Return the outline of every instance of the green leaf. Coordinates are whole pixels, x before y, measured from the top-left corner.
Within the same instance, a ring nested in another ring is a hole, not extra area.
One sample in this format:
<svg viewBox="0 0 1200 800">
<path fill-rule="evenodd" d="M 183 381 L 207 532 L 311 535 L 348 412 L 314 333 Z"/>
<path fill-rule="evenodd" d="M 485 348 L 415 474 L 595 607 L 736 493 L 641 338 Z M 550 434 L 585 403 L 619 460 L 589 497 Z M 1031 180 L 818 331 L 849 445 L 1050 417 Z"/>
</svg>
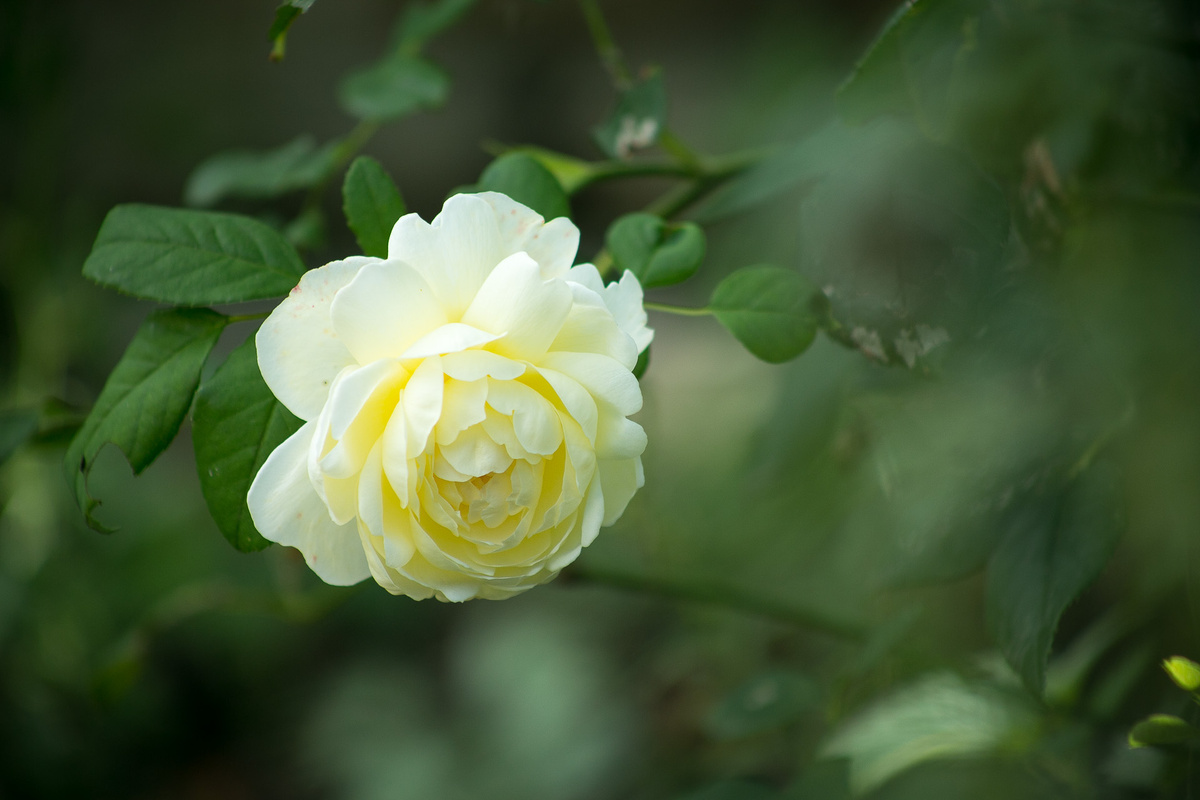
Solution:
<svg viewBox="0 0 1200 800">
<path fill-rule="evenodd" d="M 837 93 L 838 110 L 847 123 L 858 124 L 883 114 L 911 115 L 927 134 L 940 138 L 945 134 L 956 85 L 956 68 L 975 46 L 976 3 L 972 0 L 914 0 L 903 5 L 889 20 L 883 30 Z"/>
<path fill-rule="evenodd" d="M 253 199 L 270 198 L 317 185 L 327 178 L 335 165 L 336 141 L 319 148 L 311 136 L 301 136 L 286 144 L 268 151 L 232 151 L 215 155 L 200 164 L 188 178 L 184 192 L 185 203 L 190 206 L 209 207 L 228 197 L 237 197 Z"/>
<path fill-rule="evenodd" d="M 618 270 L 629 270 L 637 276 L 643 288 L 647 289 L 677 284 L 691 277 L 696 272 L 705 254 L 706 244 L 703 230 L 693 223 L 669 224 L 652 214 L 636 213 L 622 216 L 610 226 L 606 238 L 606 245 Z"/>
<path fill-rule="evenodd" d="M 633 150 L 649 147 L 657 141 L 663 127 L 666 113 L 666 96 L 661 71 L 656 71 L 623 92 L 613 112 L 606 121 L 593 130 L 593 137 L 602 151 L 611 158 L 627 159 Z"/>
<path fill-rule="evenodd" d="M 1034 496 L 1016 505 L 1005 524 L 1005 532 L 990 559 L 987 574 L 986 607 L 990 630 L 1006 659 L 1031 691 L 1040 696 L 1045 688 L 1046 666 L 1057 625 L 1064 610 L 1100 573 L 1114 551 L 1122 531 L 1116 472 L 1103 463 L 1086 470 L 1066 490 L 1046 496 Z"/>
<path fill-rule="evenodd" d="M 339 102 L 349 114 L 363 120 L 380 121 L 396 118 L 423 109 L 438 107 L 444 103 L 449 90 L 449 79 L 443 71 L 428 61 L 397 51 L 384 58 L 375 64 L 350 75 L 340 85 Z"/>
<path fill-rule="evenodd" d="M 38 411 L 27 409 L 0 411 L 0 465 L 4 464 L 16 451 L 37 433 L 39 421 Z"/>
<path fill-rule="evenodd" d="M 408 3 L 398 28 L 397 46 L 415 51 L 431 38 L 453 25 L 475 4 L 476 0 L 440 0 L 432 3 Z"/>
<path fill-rule="evenodd" d="M 820 701 L 820 689 L 812 679 L 793 671 L 776 669 L 767 671 L 755 676 L 738 687 L 712 709 L 706 720 L 705 728 L 712 737 L 719 740 L 739 739 L 782 727 L 796 721 L 817 706 Z"/>
<path fill-rule="evenodd" d="M 1163 661 L 1163 667 L 1176 685 L 1188 692 L 1197 692 L 1200 688 L 1200 665 L 1182 656 L 1174 656 Z M 0 457 L 0 463 L 4 459 Z"/>
<path fill-rule="evenodd" d="M 379 162 L 368 156 L 359 156 L 351 165 L 346 174 L 343 186 L 343 207 L 347 222 L 365 255 L 386 258 L 390 233 L 397 220 L 406 213 L 406 207 L 399 190 Z"/>
<path fill-rule="evenodd" d="M 653 345 L 648 345 L 639 355 L 632 372 L 635 378 L 640 381 L 648 368 L 650 360 L 650 352 Z"/>
<path fill-rule="evenodd" d="M 64 462 L 68 480 L 90 527 L 103 532 L 112 532 L 93 517 L 92 511 L 99 504 L 88 492 L 86 483 L 94 458 L 105 444 L 113 443 L 121 449 L 136 474 L 140 474 L 173 440 L 191 404 L 204 363 L 228 319 L 208 309 L 166 309 L 153 312 L 143 324 L 109 377 L 90 414 L 68 447 Z"/>
<path fill-rule="evenodd" d="M 268 40 L 272 42 L 271 60 L 276 61 L 283 60 L 286 44 L 286 38 L 292 24 L 299 15 L 307 11 L 316 0 L 285 0 L 277 9 L 273 22 L 268 32 Z"/>
<path fill-rule="evenodd" d="M 589 162 L 547 149 L 534 146 L 522 146 L 509 149 L 502 149 L 501 153 L 520 153 L 530 156 L 551 172 L 569 197 L 593 181 L 598 173 L 594 166 Z"/>
<path fill-rule="evenodd" d="M 798 356 L 811 344 L 816 334 L 818 317 L 814 307 L 824 297 L 811 283 L 796 273 L 786 269 L 770 266 L 756 266 L 738 270 L 726 277 L 714 290 L 709 307 L 720 323 L 725 327 L 755 356 L 770 363 L 782 363 Z"/>
<path fill-rule="evenodd" d="M 1179 717 L 1163 714 L 1154 714 L 1136 724 L 1131 730 L 1128 737 L 1130 747 L 1137 748 L 1148 746 L 1165 746 L 1176 745 L 1200 739 L 1200 731 Z"/>
<path fill-rule="evenodd" d="M 841 757 L 850 759 L 850 785 L 855 795 L 868 793 L 898 774 L 916 765 L 936 759 L 978 756 L 1002 751 L 1011 744 L 1024 738 L 1037 723 L 1037 717 L 1030 705 L 1019 696 L 981 683 L 970 683 L 951 673 L 937 673 L 878 701 L 841 726 L 821 749 L 822 757 Z"/>
<path fill-rule="evenodd" d="M 190 306 L 241 302 L 285 295 L 297 284 L 305 269 L 294 249 L 277 232 L 261 222 L 239 215 L 134 204 L 117 206 L 106 216 L 82 273 L 98 283 L 141 298 Z"/>
<path fill-rule="evenodd" d="M 197 393 L 193 424 L 193 437 L 197 468 L 204 497 L 217 526 L 234 547 L 245 552 L 261 550 L 270 544 L 254 527 L 246 501 L 247 493 L 256 474 L 272 451 L 301 426 L 302 422 L 279 403 L 263 380 L 257 362 L 255 343 L 252 336 L 236 349 Z"/>
<path fill-rule="evenodd" d="M 567 195 L 552 173 L 536 159 L 523 153 L 507 153 L 494 160 L 483 172 L 476 187 L 477 191 L 493 191 L 502 193 L 532 209 L 548 221 L 558 217 L 570 217 L 570 209 Z"/>
</svg>

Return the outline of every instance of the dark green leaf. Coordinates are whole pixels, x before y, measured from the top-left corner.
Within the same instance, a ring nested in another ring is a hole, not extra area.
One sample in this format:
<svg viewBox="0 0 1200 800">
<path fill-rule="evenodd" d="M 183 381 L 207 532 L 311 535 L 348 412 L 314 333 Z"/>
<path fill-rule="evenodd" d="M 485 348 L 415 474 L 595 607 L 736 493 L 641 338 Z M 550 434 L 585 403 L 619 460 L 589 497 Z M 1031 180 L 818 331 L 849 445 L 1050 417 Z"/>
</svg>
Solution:
<svg viewBox="0 0 1200 800">
<path fill-rule="evenodd" d="M 637 276 L 643 287 L 647 289 L 677 284 L 692 276 L 698 268 L 705 254 L 706 245 L 703 231 L 693 223 L 687 222 L 672 226 L 652 214 L 636 213 L 622 216 L 610 226 L 606 238 L 606 245 L 619 271 L 629 270 Z"/>
<path fill-rule="evenodd" d="M 666 96 L 661 71 L 656 71 L 623 92 L 613 112 L 605 122 L 593 130 L 593 136 L 602 151 L 610 157 L 623 159 L 628 157 L 632 150 L 649 147 L 656 142 L 664 124 L 666 109 Z"/>
<path fill-rule="evenodd" d="M 737 688 L 713 708 L 706 721 L 706 728 L 709 734 L 719 740 L 739 739 L 782 727 L 797 720 L 817 706 L 820 701 L 820 690 L 816 683 L 806 676 L 792 671 L 771 669 L 752 678 Z"/>
<path fill-rule="evenodd" d="M 501 152 L 522 153 L 535 159 L 551 172 L 568 196 L 572 195 L 594 180 L 598 172 L 590 162 L 564 155 L 548 149 L 531 146 L 523 146 L 515 148 L 502 150 Z"/>
<path fill-rule="evenodd" d="M 719 321 L 755 356 L 770 363 L 780 363 L 799 356 L 813 341 L 817 328 L 817 317 L 813 306 L 821 297 L 820 292 L 808 281 L 793 271 L 771 266 L 758 266 L 741 269 L 727 276 L 714 290 L 709 307 Z"/>
<path fill-rule="evenodd" d="M 86 483 L 94 458 L 105 444 L 113 443 L 122 450 L 136 474 L 142 472 L 173 440 L 191 404 L 204 363 L 227 321 L 226 317 L 206 309 L 167 309 L 153 312 L 143 324 L 109 377 L 89 416 L 67 449 L 64 465 L 78 503 L 90 526 L 103 532 L 112 532 L 91 515 L 98 502 L 89 495 Z"/>
<path fill-rule="evenodd" d="M 295 251 L 276 231 L 256 220 L 238 215 L 133 204 L 117 206 L 106 216 L 82 273 L 96 282 L 142 298 L 188 306 L 239 302 L 285 295 L 296 285 L 305 269 Z"/>
<path fill-rule="evenodd" d="M 406 207 L 399 190 L 379 162 L 368 156 L 360 156 L 351 165 L 346 174 L 343 186 L 343 208 L 348 225 L 354 233 L 364 255 L 386 258 L 390 233 L 397 220 L 406 213 Z"/>
<path fill-rule="evenodd" d="M 986 602 L 988 624 L 1004 656 L 1032 692 L 1040 696 L 1044 688 L 1046 666 L 1058 621 L 1066 607 L 1099 575 L 1114 550 L 1122 532 L 1118 501 L 1118 483 L 1115 471 L 1100 463 L 1083 472 L 1068 489 L 1046 496 L 1034 496 L 1016 505 L 1005 525 L 1005 532 L 988 564 Z"/>
<path fill-rule="evenodd" d="M 39 414 L 34 410 L 24 409 L 7 411 L 0 413 L 0 465 L 4 464 L 12 455 L 38 431 Z"/>
<path fill-rule="evenodd" d="M 838 107 L 843 118 L 855 125 L 882 114 L 898 113 L 912 116 L 927 134 L 944 136 L 955 83 L 956 65 L 975 47 L 975 1 L 913 0 L 899 9 L 838 91 Z"/>
<path fill-rule="evenodd" d="M 318 148 L 311 136 L 301 136 L 287 144 L 269 151 L 234 151 L 218 154 L 201 163 L 188 178 L 184 192 L 185 202 L 191 206 L 205 207 L 214 205 L 229 196 L 254 199 L 275 197 L 297 190 L 314 186 L 327 178 L 335 164 L 336 142 Z"/>
<path fill-rule="evenodd" d="M 483 172 L 476 187 L 476 191 L 493 191 L 502 193 L 532 209 L 548 221 L 554 218 L 570 216 L 570 208 L 566 193 L 550 171 L 534 158 L 522 153 L 507 153 L 494 160 Z"/>
<path fill-rule="evenodd" d="M 253 479 L 271 452 L 301 426 L 301 422 L 277 401 L 264 381 L 258 367 L 254 338 L 252 337 L 237 348 L 197 393 L 192 435 L 202 491 L 209 509 L 220 530 L 235 548 L 242 551 L 260 550 L 271 544 L 255 530 L 245 499 Z"/>
<path fill-rule="evenodd" d="M 439 106 L 445 102 L 450 82 L 442 70 L 425 60 L 397 51 L 373 65 L 350 75 L 341 85 L 339 95 L 340 104 L 350 114 L 360 119 L 378 121 L 395 118 L 420 110 Z"/>
<path fill-rule="evenodd" d="M 633 375 L 640 381 L 648 368 L 650 360 L 650 352 L 653 345 L 648 345 L 639 355 L 633 370 Z"/>
<path fill-rule="evenodd" d="M 1129 733 L 1128 740 L 1131 747 L 1137 748 L 1147 746 L 1165 746 L 1181 744 L 1200 739 L 1200 731 L 1179 717 L 1163 714 L 1154 714 L 1136 724 Z"/>
<path fill-rule="evenodd" d="M 415 50 L 431 38 L 454 24 L 475 4 L 476 0 L 438 0 L 432 3 L 408 3 L 398 29 L 398 47 Z"/>
</svg>

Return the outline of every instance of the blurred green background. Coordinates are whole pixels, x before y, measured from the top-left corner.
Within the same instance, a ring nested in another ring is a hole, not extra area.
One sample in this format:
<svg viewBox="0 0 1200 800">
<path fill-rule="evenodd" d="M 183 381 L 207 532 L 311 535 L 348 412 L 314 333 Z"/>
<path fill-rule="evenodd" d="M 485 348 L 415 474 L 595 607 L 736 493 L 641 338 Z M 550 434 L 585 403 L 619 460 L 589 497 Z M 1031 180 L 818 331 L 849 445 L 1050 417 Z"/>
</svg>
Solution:
<svg viewBox="0 0 1200 800">
<path fill-rule="evenodd" d="M 1128 750 L 1127 729 L 1149 713 L 1196 714 L 1155 663 L 1174 652 L 1200 658 L 1200 13 L 1187 2 L 1011 0 L 924 3 L 922 15 L 870 57 L 854 89 L 836 92 L 895 9 L 891 2 L 610 2 L 602 5 L 630 64 L 662 66 L 672 130 L 702 154 L 775 146 L 774 155 L 688 209 L 708 232 L 708 256 L 697 280 L 651 298 L 699 306 L 725 273 L 758 262 L 795 268 L 824 287 L 839 327 L 787 366 L 758 363 L 712 320 L 651 315 L 657 332 L 639 420 L 649 433 L 645 486 L 622 519 L 554 583 L 504 603 L 418 604 L 370 586 L 323 587 L 290 550 L 239 555 L 222 538 L 203 506 L 187 434 L 136 480 L 115 448 L 104 454 L 90 482 L 116 535 L 87 531 L 62 478 L 63 437 L 49 428 L 0 468 L 0 797 L 671 798 L 1181 797 L 1200 788 L 1185 751 Z M 295 22 L 282 64 L 267 61 L 272 3 L 0 2 L 0 411 L 40 406 L 50 398 L 86 411 L 149 306 L 90 285 L 78 273 L 105 212 L 119 202 L 180 205 L 190 171 L 219 150 L 273 148 L 307 132 L 323 143 L 352 127 L 335 98 L 342 77 L 380 56 L 401 3 L 323 0 Z M 388 167 L 412 209 L 431 219 L 452 188 L 472 183 L 491 159 L 483 142 L 531 143 L 592 160 L 602 157 L 588 133 L 612 109 L 614 94 L 575 2 L 483 0 L 426 50 L 453 78 L 447 105 L 385 126 L 364 149 Z M 1115 552 L 1057 625 L 1044 700 L 1032 697 L 996 650 L 994 602 L 1009 608 L 1034 593 L 1032 567 L 993 556 L 1026 530 L 1070 526 L 1087 542 L 1117 541 Z M 660 177 L 601 183 L 572 198 L 585 261 L 595 255 L 613 218 L 644 206 L 672 184 Z M 325 242 L 305 255 L 311 267 L 357 250 L 330 188 Z M 302 207 L 297 195 L 229 206 L 282 224 Z M 219 345 L 224 354 L 252 329 L 240 324 Z"/>
</svg>

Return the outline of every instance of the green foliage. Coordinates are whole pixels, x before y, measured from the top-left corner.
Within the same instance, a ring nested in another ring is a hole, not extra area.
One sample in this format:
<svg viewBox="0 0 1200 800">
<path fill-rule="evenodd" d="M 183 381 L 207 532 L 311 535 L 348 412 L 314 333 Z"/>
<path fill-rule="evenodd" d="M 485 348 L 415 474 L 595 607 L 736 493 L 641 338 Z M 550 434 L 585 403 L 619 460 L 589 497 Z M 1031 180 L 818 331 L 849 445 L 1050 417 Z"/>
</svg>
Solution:
<svg viewBox="0 0 1200 800">
<path fill-rule="evenodd" d="M 406 5 L 397 28 L 396 44 L 397 48 L 415 52 L 428 40 L 455 24 L 475 4 L 476 0 L 438 0 L 430 3 L 412 2 Z"/>
<path fill-rule="evenodd" d="M 570 215 L 569 201 L 562 187 L 552 173 L 537 160 L 523 153 L 515 152 L 503 155 L 492 162 L 482 173 L 475 189 L 479 191 L 494 191 L 502 193 L 531 208 L 547 220 Z"/>
<path fill-rule="evenodd" d="M 363 120 L 379 122 L 397 118 L 424 109 L 436 108 L 445 102 L 449 89 L 449 79 L 442 70 L 428 61 L 401 51 L 396 51 L 386 56 L 375 64 L 350 75 L 341 84 L 339 94 L 340 104 L 349 114 Z"/>
<path fill-rule="evenodd" d="M 260 374 L 254 340 L 252 336 L 236 349 L 213 375 L 201 385 L 196 397 L 193 432 L 197 470 L 205 500 L 217 526 L 234 547 L 244 552 L 261 550 L 271 544 L 255 530 L 247 505 L 247 493 L 256 474 L 272 451 L 303 424 L 275 398 Z"/>
<path fill-rule="evenodd" d="M 268 151 L 231 151 L 214 155 L 199 165 L 189 177 L 184 190 L 184 200 L 189 206 L 210 207 L 229 197 L 255 199 L 275 198 L 290 192 L 315 186 L 326 180 L 336 164 L 337 141 L 318 147 L 311 136 L 300 136 L 286 144 Z"/>
<path fill-rule="evenodd" d="M 774 266 L 757 266 L 737 270 L 719 283 L 713 292 L 709 307 L 716 318 L 755 356 L 770 363 L 781 363 L 796 357 L 806 350 L 814 339 L 818 325 L 817 311 L 824 297 L 817 288 L 795 272 Z"/>
<path fill-rule="evenodd" d="M 35 410 L 19 409 L 0 412 L 0 465 L 4 464 L 9 458 L 37 432 L 39 419 L 39 414 Z"/>
<path fill-rule="evenodd" d="M 94 518 L 92 511 L 99 504 L 87 491 L 87 478 L 97 454 L 105 444 L 113 443 L 123 451 L 135 473 L 143 472 L 173 440 L 191 405 L 204 364 L 228 318 L 206 309 L 168 309 L 153 312 L 139 330 L 109 377 L 89 416 L 66 450 L 64 466 L 78 504 L 90 526 L 102 532 L 112 531 Z"/>
<path fill-rule="evenodd" d="M 1163 667 L 1176 685 L 1188 692 L 1196 693 L 1200 688 L 1200 665 L 1181 656 L 1175 656 L 1163 661 Z"/>
<path fill-rule="evenodd" d="M 810 677 L 794 671 L 774 669 L 756 675 L 738 687 L 712 709 L 706 720 L 706 731 L 717 740 L 741 739 L 779 728 L 795 722 L 816 707 L 821 700 L 819 687 Z"/>
<path fill-rule="evenodd" d="M 987 581 L 987 613 L 989 626 L 1006 659 L 1031 691 L 1040 696 L 1045 686 L 1047 662 L 1059 620 L 1064 610 L 1100 573 L 1109 560 L 1123 531 L 1118 479 L 1111 465 L 1097 464 L 1084 471 L 1064 490 L 1018 500 L 1005 522 L 1005 532 L 989 561 Z"/>
<path fill-rule="evenodd" d="M 268 31 L 268 40 L 272 42 L 272 48 L 270 56 L 273 61 L 282 60 L 285 54 L 287 35 L 291 26 L 297 18 L 314 4 L 316 0 L 285 0 L 278 7 L 273 21 Z"/>
<path fill-rule="evenodd" d="M 693 223 L 669 224 L 653 214 L 635 213 L 618 218 L 609 228 L 606 237 L 606 245 L 618 271 L 629 270 L 635 274 L 645 290 L 684 282 L 695 273 L 704 257 L 706 247 L 704 234 L 701 228 Z"/>
<path fill-rule="evenodd" d="M 343 207 L 348 226 L 353 232 L 364 254 L 383 258 L 387 256 L 389 235 L 396 221 L 406 213 L 406 206 L 398 188 L 379 162 L 367 156 L 359 156 L 351 165 L 346 174 L 342 189 Z"/>
<path fill-rule="evenodd" d="M 633 150 L 652 146 L 658 139 L 665 123 L 666 109 L 666 94 L 661 72 L 657 69 L 622 92 L 613 113 L 600 125 L 593 130 L 593 138 L 604 153 L 611 158 L 628 158 Z"/>
<path fill-rule="evenodd" d="M 1177 716 L 1162 714 L 1154 714 L 1136 724 L 1129 733 L 1128 739 L 1130 747 L 1137 748 L 1149 746 L 1162 747 L 1182 744 L 1200 739 L 1200 730 Z"/>
<path fill-rule="evenodd" d="M 84 275 L 100 284 L 145 299 L 190 306 L 247 301 L 284 295 L 297 283 L 305 268 L 293 248 L 276 232 L 261 222 L 238 215 L 131 204 L 116 206 L 106 217 L 83 268 Z"/>
</svg>

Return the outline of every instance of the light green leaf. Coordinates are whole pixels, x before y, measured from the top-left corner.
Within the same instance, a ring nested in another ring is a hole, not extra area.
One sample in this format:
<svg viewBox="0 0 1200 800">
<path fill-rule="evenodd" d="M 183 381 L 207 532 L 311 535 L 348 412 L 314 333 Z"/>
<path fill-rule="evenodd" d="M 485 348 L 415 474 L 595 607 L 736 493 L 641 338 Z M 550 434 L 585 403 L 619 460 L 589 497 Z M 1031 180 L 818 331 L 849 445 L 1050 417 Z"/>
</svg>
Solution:
<svg viewBox="0 0 1200 800">
<path fill-rule="evenodd" d="M 1165 746 L 1176 745 L 1200 739 L 1200 731 L 1184 720 L 1175 716 L 1163 714 L 1154 714 L 1136 724 L 1131 730 L 1128 737 L 1130 747 L 1137 748 L 1148 746 Z"/>
<path fill-rule="evenodd" d="M 633 150 L 649 147 L 657 141 L 664 125 L 666 110 L 666 96 L 661 71 L 656 71 L 623 92 L 613 112 L 606 121 L 593 130 L 593 137 L 603 152 L 611 158 L 628 158 Z"/>
<path fill-rule="evenodd" d="M 431 38 L 453 25 L 475 4 L 476 0 L 438 0 L 432 3 L 408 3 L 398 28 L 397 46 L 414 52 Z"/>
<path fill-rule="evenodd" d="M 503 149 L 501 153 L 520 153 L 530 156 L 551 172 L 569 197 L 593 181 L 598 173 L 591 163 L 547 149 L 534 146 L 521 146 L 509 149 Z"/>
<path fill-rule="evenodd" d="M 0 412 L 0 465 L 4 464 L 18 449 L 37 433 L 39 421 L 38 411 L 27 409 L 19 409 Z"/>
<path fill-rule="evenodd" d="M 476 187 L 477 191 L 493 191 L 502 193 L 534 210 L 548 221 L 554 218 L 570 216 L 570 208 L 566 193 L 550 171 L 534 158 L 522 153 L 507 153 L 494 160 L 483 172 Z"/>
<path fill-rule="evenodd" d="M 770 266 L 755 266 L 738 270 L 726 277 L 714 290 L 709 306 L 714 315 L 752 354 L 769 363 L 782 363 L 798 356 L 812 343 L 816 333 L 818 320 L 815 306 L 824 296 L 808 281 L 796 273 L 786 269 Z"/>
<path fill-rule="evenodd" d="M 1016 505 L 1005 525 L 1005 532 L 989 561 L 987 576 L 986 608 L 989 627 L 1006 659 L 1031 691 L 1040 696 L 1045 686 L 1046 666 L 1057 625 L 1063 611 L 1099 574 L 1111 556 L 1122 533 L 1117 475 L 1106 464 L 1098 464 L 1085 471 L 1064 491 L 1046 496 L 1035 496 Z"/>
<path fill-rule="evenodd" d="M 820 688 L 813 680 L 802 674 L 793 671 L 776 669 L 766 671 L 753 677 L 738 687 L 712 709 L 705 722 L 706 731 L 717 740 L 740 739 L 779 728 L 796 721 L 819 704 L 821 697 Z"/>
<path fill-rule="evenodd" d="M 303 423 L 279 403 L 265 383 L 258 367 L 254 338 L 250 337 L 234 351 L 215 373 L 198 390 L 193 421 L 193 439 L 198 473 L 204 498 L 219 529 L 234 547 L 245 552 L 260 550 L 271 544 L 255 529 L 246 501 L 250 484 L 270 453 Z"/>
<path fill-rule="evenodd" d="M 359 156 L 351 165 L 346 174 L 343 186 L 343 207 L 348 226 L 354 233 L 364 255 L 386 258 L 390 233 L 397 220 L 406 213 L 406 207 L 398 188 L 379 162 L 369 156 Z"/>
<path fill-rule="evenodd" d="M 1174 656 L 1163 661 L 1163 667 L 1176 685 L 1189 692 L 1197 692 L 1200 688 L 1200 665 L 1182 656 Z M 4 460 L 0 456 L 0 461 Z"/>
<path fill-rule="evenodd" d="M 173 440 L 191 404 L 204 363 L 226 324 L 227 318 L 208 309 L 167 309 L 153 312 L 143 324 L 109 377 L 89 416 L 68 447 L 64 461 L 67 477 L 89 526 L 102 532 L 112 532 L 91 515 L 98 503 L 88 492 L 86 483 L 94 458 L 105 444 L 113 443 L 121 449 L 136 474 L 141 473 Z"/>
<path fill-rule="evenodd" d="M 618 270 L 629 270 L 637 276 L 643 287 L 647 289 L 677 284 L 691 277 L 697 270 L 705 254 L 706 244 L 703 230 L 689 222 L 673 225 L 652 214 L 636 213 L 622 216 L 610 226 L 606 238 L 606 245 Z"/>
<path fill-rule="evenodd" d="M 314 186 L 326 179 L 334 167 L 337 141 L 318 148 L 312 136 L 301 136 L 282 146 L 269 151 L 232 151 L 215 155 L 200 164 L 188 178 L 184 193 L 185 202 L 190 206 L 209 207 L 228 197 L 237 197 L 254 199 L 275 197 L 294 191 Z"/>
<path fill-rule="evenodd" d="M 296 285 L 305 269 L 294 249 L 277 232 L 261 222 L 239 215 L 134 204 L 117 206 L 106 216 L 82 273 L 98 283 L 141 298 L 190 306 L 241 302 L 285 295 Z"/>
<path fill-rule="evenodd" d="M 1019 697 L 985 684 L 971 683 L 951 673 L 934 674 L 875 703 L 836 730 L 821 750 L 822 757 L 841 757 L 850 759 L 850 785 L 855 795 L 870 792 L 901 772 L 929 760 L 989 754 L 1006 749 L 1025 738 L 1038 721 L 1030 705 Z"/>
<path fill-rule="evenodd" d="M 270 57 L 273 61 L 280 61 L 284 56 L 288 31 L 297 17 L 308 10 L 316 0 L 286 0 L 277 7 L 273 22 L 268 32 L 268 39 L 273 45 Z"/>
<path fill-rule="evenodd" d="M 423 109 L 433 108 L 443 104 L 448 94 L 449 80 L 443 71 L 428 61 L 397 51 L 384 58 L 375 64 L 352 74 L 340 85 L 339 98 L 342 107 L 351 115 L 364 120 L 381 121 L 396 118 Z"/>
</svg>

